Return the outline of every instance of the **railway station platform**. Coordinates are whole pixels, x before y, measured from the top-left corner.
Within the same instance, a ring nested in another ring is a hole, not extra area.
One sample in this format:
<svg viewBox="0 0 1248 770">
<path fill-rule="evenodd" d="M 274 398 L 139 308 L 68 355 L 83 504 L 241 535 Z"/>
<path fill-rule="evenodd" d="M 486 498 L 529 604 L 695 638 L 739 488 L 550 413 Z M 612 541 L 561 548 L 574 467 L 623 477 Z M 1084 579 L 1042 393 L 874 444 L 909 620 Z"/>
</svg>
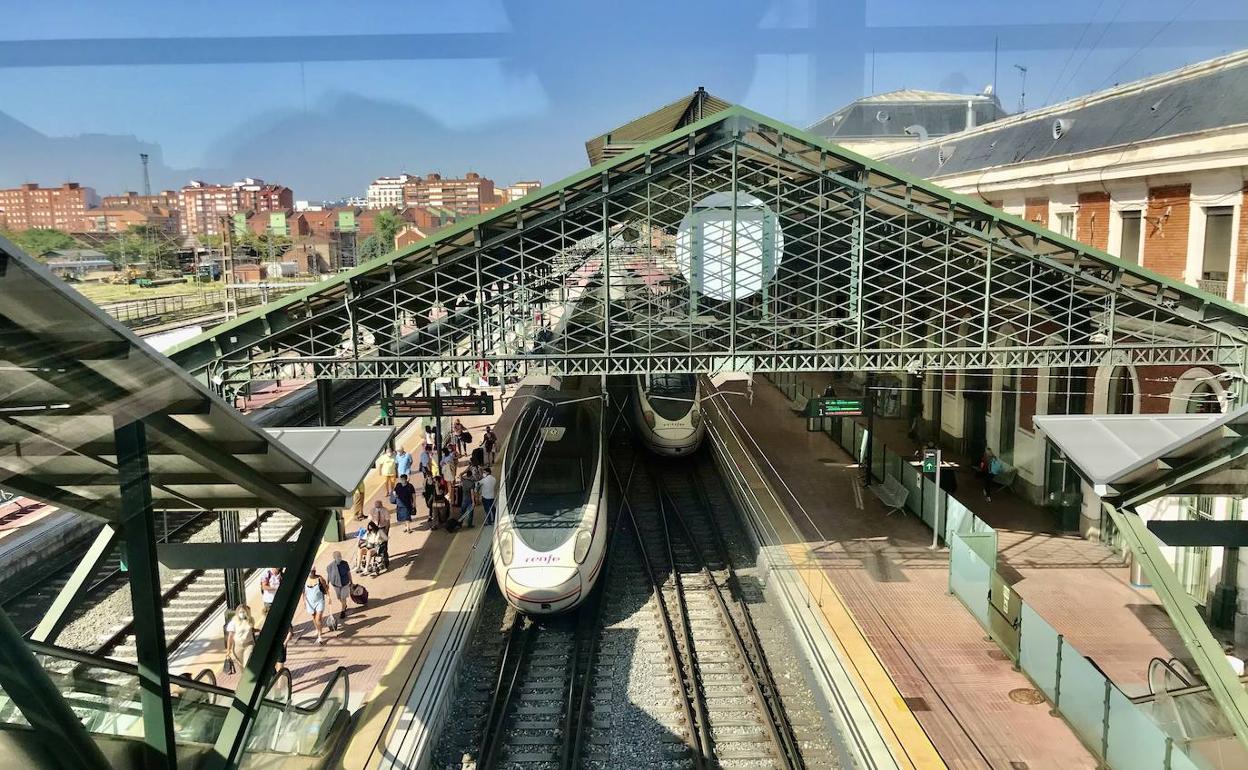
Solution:
<svg viewBox="0 0 1248 770">
<path fill-rule="evenodd" d="M 311 620 L 300 603 L 292 623 L 293 639 L 287 649 L 295 704 L 314 700 L 343 668 L 349 676 L 348 710 L 353 716 L 347 742 L 330 767 L 359 769 L 379 766 L 386 754 L 386 747 L 428 654 L 439 618 L 447 611 L 451 595 L 461 583 L 474 555 L 487 550 L 491 528 L 483 526 L 484 514 L 478 507 L 473 528 L 451 533 L 428 530 L 423 502 L 418 500 L 410 534 L 393 517 L 393 506 L 387 502 L 382 480 L 374 468 L 365 479 L 365 511 L 380 499 L 391 513 L 390 569 L 377 577 L 352 575 L 370 591 L 367 606 L 350 605 L 347 619 L 337 630 L 324 632 L 325 645 L 317 645 Z M 207 666 L 220 672 L 225 655 L 223 618 L 217 616 L 170 656 L 172 671 L 198 671 Z M 516 389 L 510 389 L 500 398 L 496 392 L 494 415 L 460 418 L 478 443 L 486 425 L 493 426 L 502 443 L 518 409 L 510 409 Z M 314 563 L 322 575 L 336 549 L 351 564 L 355 559 L 354 522 L 346 511 L 349 539 L 322 543 Z M 396 442 L 418 456 L 423 438 L 423 421 L 415 420 L 396 435 Z M 256 611 L 261 605 L 258 570 L 247 583 L 248 604 Z M 218 674 L 218 683 L 232 689 L 238 677 Z M 337 612 L 338 606 L 333 600 L 326 606 L 326 615 Z"/>
<path fill-rule="evenodd" d="M 931 530 L 910 514 L 894 515 L 858 482 L 858 464 L 825 432 L 808 432 L 805 417 L 794 413 L 792 400 L 771 383 L 757 377 L 751 404 L 741 392 L 716 397 L 709 417 L 712 428 L 736 445 L 734 461 L 754 466 L 775 493 L 773 501 L 805 544 L 806 559 L 824 575 L 832 590 L 819 601 L 824 615 L 856 669 L 857 685 L 867 691 L 877 719 L 885 721 L 895 754 L 915 758 L 934 748 L 944 766 L 960 768 L 1095 768 L 1099 763 L 1070 724 L 1054 714 L 1031 680 L 1018 669 L 963 602 L 950 592 L 950 550 L 930 550 Z M 1014 581 L 1012 587 L 1030 608 L 1130 694 L 1140 692 L 1151 656 L 1170 657 L 1183 647 L 1151 591 L 1131 588 L 1126 568 L 1104 546 L 1053 532 L 1041 525 L 1046 514 L 1003 491 L 987 504 L 965 469 L 959 469 L 958 499 L 999 530 L 999 571 Z M 897 454 L 911 455 L 911 447 L 898 447 Z M 916 758 L 909 766 L 925 766 Z"/>
</svg>

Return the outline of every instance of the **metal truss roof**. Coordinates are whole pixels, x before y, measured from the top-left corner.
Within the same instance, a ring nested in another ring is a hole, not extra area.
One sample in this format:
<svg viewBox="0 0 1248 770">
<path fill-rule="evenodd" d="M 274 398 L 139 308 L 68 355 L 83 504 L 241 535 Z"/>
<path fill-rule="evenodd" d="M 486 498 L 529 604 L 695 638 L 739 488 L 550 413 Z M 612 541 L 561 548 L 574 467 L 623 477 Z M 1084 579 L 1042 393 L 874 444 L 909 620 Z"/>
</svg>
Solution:
<svg viewBox="0 0 1248 770">
<path fill-rule="evenodd" d="M 451 376 L 490 367 L 490 373 L 621 374 L 651 371 L 934 370 L 1095 365 L 1101 363 L 1243 365 L 1248 339 L 1245 309 L 856 154 L 736 105 L 491 212 L 224 324 L 172 351 L 173 360 L 227 389 L 250 379 L 294 376 L 338 379 Z M 725 285 L 758 288 L 723 292 Z"/>
</svg>

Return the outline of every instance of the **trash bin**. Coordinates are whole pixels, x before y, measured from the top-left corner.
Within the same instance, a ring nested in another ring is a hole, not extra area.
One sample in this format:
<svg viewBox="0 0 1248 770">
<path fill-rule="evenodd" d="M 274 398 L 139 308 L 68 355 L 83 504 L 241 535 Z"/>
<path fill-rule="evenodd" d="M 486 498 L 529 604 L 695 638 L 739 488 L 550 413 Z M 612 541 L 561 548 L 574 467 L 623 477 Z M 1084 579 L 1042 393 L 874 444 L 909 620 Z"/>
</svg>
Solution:
<svg viewBox="0 0 1248 770">
<path fill-rule="evenodd" d="M 1128 556 L 1130 567 L 1130 582 L 1133 587 L 1142 588 L 1147 588 L 1151 587 L 1151 581 L 1145 573 L 1143 566 L 1137 560 L 1133 552 L 1128 552 Z"/>
</svg>

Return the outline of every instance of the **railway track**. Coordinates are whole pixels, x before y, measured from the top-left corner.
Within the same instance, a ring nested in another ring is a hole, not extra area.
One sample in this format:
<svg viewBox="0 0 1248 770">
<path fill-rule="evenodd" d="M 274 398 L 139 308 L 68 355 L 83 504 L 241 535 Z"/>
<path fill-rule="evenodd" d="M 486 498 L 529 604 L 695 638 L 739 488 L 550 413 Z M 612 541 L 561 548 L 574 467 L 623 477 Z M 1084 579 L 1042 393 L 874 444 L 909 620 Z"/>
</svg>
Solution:
<svg viewBox="0 0 1248 770">
<path fill-rule="evenodd" d="M 169 586 L 162 593 L 163 616 L 168 649 L 172 652 L 225 603 L 225 579 L 223 570 L 166 570 L 162 569 L 162 584 Z M 241 522 L 241 542 L 273 542 L 287 540 L 296 535 L 301 524 L 296 517 L 283 511 L 271 511 L 252 512 L 252 517 Z M 137 662 L 133 617 L 128 615 L 122 623 L 103 634 L 94 654 L 133 663 Z"/>
<path fill-rule="evenodd" d="M 28 589 L 20 592 L 4 603 L 4 609 L 18 628 L 23 629 L 24 636 L 29 636 L 35 629 L 45 613 L 68 581 L 86 550 L 80 547 L 63 559 L 53 568 L 52 574 Z M 160 533 L 158 542 L 185 542 L 216 522 L 216 518 L 212 513 L 204 511 L 170 511 L 158 524 L 164 531 Z M 121 567 L 120 551 L 115 549 L 99 566 L 91 576 L 83 594 L 83 599 L 98 601 L 125 586 L 127 578 Z"/>
<path fill-rule="evenodd" d="M 695 723 L 696 747 L 705 766 L 723 768 L 804 768 L 805 764 L 774 681 L 756 629 L 741 592 L 716 521 L 700 491 L 679 485 L 675 473 L 666 473 L 653 462 L 643 471 L 651 483 L 647 491 L 644 483 L 635 488 L 633 509 L 639 541 L 669 610 L 664 616 L 679 644 L 682 680 L 688 689 Z"/>
</svg>

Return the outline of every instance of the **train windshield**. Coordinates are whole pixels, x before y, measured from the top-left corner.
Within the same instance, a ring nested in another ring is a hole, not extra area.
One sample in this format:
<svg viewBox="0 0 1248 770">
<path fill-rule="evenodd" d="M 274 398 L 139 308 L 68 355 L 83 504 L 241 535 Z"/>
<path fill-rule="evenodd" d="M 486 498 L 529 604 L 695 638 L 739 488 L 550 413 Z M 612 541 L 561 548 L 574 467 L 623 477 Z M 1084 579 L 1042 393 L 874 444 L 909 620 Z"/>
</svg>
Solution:
<svg viewBox="0 0 1248 770">
<path fill-rule="evenodd" d="M 696 397 L 696 375 L 665 373 L 666 374 L 651 374 L 647 398 L 652 409 L 664 418 L 670 420 L 683 420 L 690 410 Z"/>
<path fill-rule="evenodd" d="M 516 426 L 514 452 L 510 448 L 506 472 L 507 504 L 516 533 L 531 549 L 548 552 L 566 541 L 574 534 L 584 516 L 596 475 L 599 450 L 598 432 L 600 404 L 595 400 L 569 404 L 551 405 L 535 402 L 523 412 Z"/>
</svg>

